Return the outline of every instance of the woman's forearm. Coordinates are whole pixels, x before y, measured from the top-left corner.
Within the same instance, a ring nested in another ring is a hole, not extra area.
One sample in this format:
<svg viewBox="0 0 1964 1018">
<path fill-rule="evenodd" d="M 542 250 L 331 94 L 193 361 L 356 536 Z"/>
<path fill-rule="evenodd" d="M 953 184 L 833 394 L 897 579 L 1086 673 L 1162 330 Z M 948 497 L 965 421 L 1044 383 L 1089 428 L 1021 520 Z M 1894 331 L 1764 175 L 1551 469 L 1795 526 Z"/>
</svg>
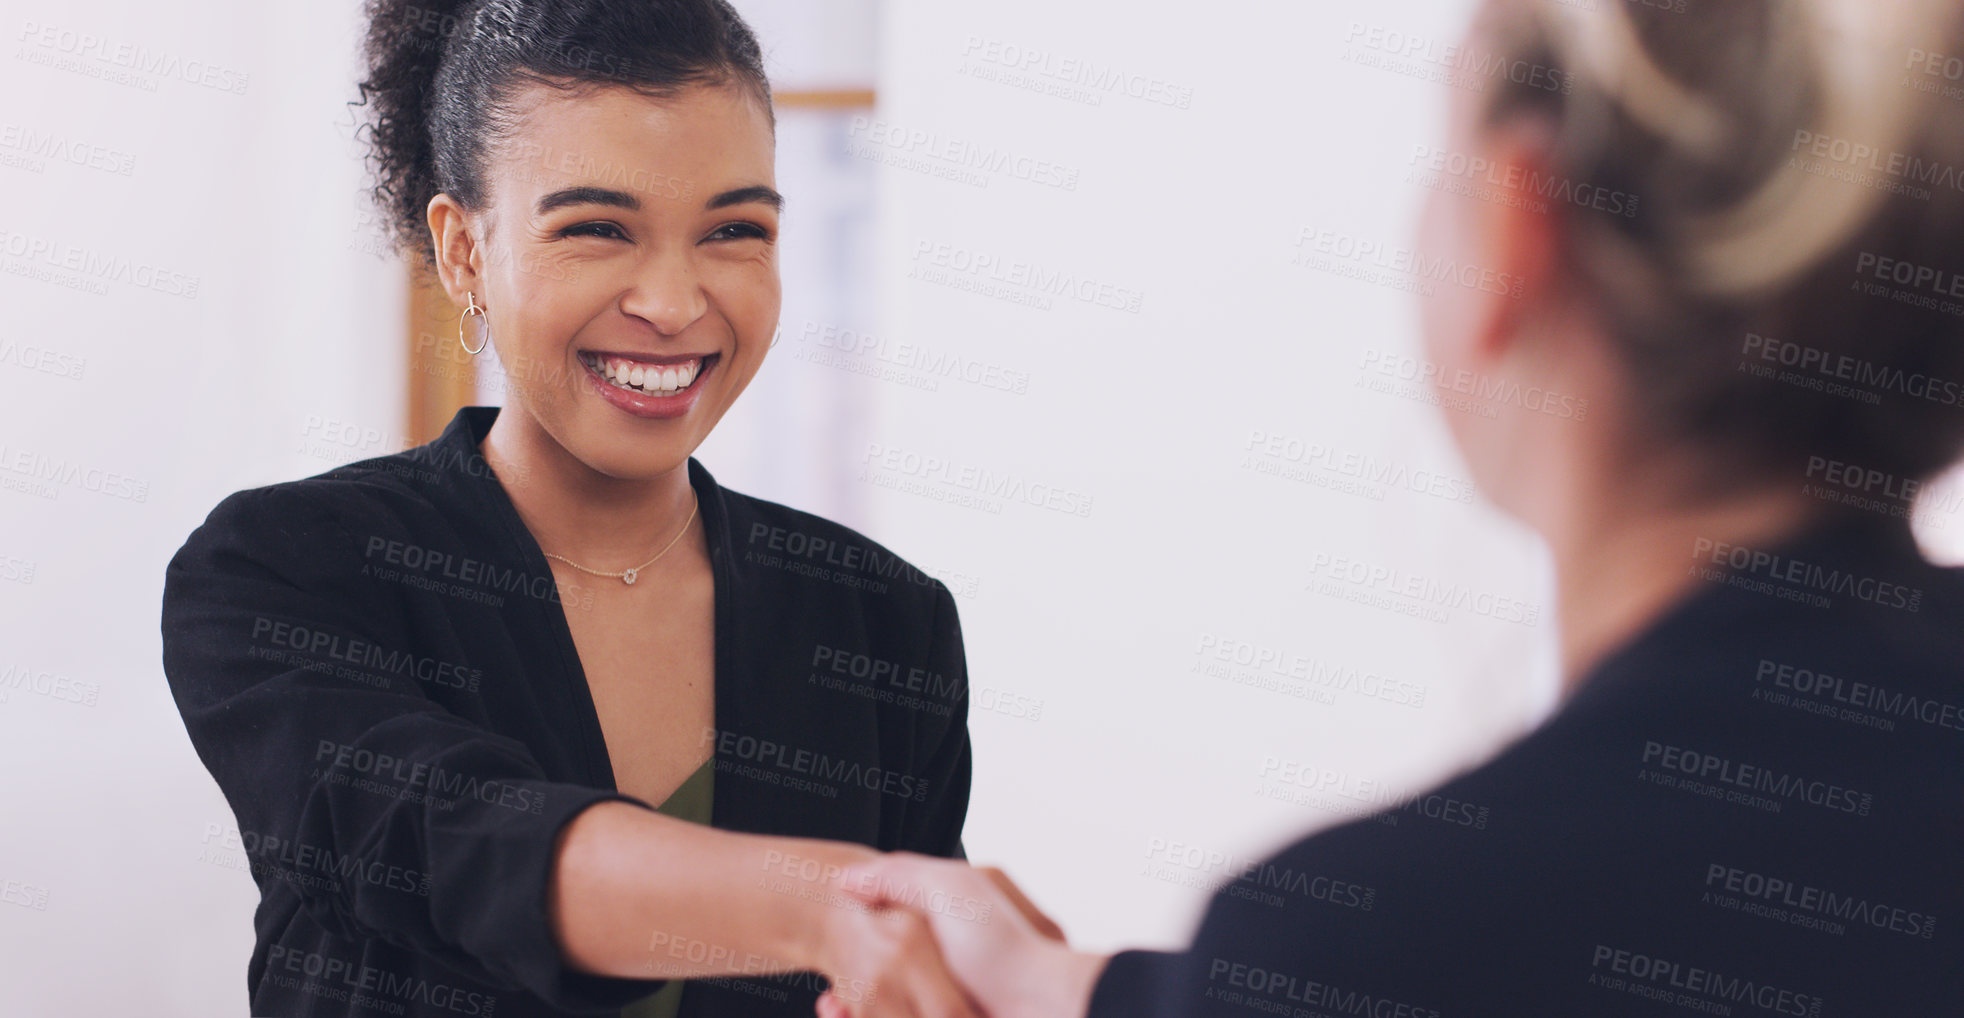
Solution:
<svg viewBox="0 0 1964 1018">
<path fill-rule="evenodd" d="M 549 892 L 549 922 L 569 966 L 598 975 L 654 979 L 825 970 L 825 933 L 846 903 L 830 892 L 831 878 L 846 866 L 878 854 L 863 846 L 812 839 L 765 836 L 720 830 L 676 819 L 625 802 L 609 801 L 585 809 L 562 831 Z"/>
</svg>

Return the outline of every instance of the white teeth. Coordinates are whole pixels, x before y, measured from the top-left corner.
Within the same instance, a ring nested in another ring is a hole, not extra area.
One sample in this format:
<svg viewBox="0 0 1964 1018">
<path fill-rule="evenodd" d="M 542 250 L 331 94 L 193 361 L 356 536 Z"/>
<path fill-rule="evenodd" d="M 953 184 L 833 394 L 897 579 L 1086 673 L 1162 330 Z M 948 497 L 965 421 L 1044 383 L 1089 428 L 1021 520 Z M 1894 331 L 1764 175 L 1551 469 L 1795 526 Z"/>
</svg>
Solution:
<svg viewBox="0 0 1964 1018">
<path fill-rule="evenodd" d="M 643 364 L 622 359 L 606 359 L 595 356 L 588 361 L 606 378 L 615 384 L 652 395 L 671 395 L 690 386 L 700 373 L 703 361 L 699 358 L 679 365 L 658 366 Z"/>
</svg>

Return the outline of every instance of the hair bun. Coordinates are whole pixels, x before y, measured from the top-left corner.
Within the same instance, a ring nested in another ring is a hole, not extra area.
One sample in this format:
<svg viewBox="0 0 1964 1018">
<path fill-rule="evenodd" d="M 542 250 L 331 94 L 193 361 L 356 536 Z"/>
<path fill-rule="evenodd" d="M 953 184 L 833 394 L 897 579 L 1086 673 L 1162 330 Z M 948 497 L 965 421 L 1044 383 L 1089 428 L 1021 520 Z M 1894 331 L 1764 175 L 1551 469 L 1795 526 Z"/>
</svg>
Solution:
<svg viewBox="0 0 1964 1018">
<path fill-rule="evenodd" d="M 1690 0 L 1576 10 L 1538 0 L 1504 0 L 1491 6 L 1483 40 L 1498 48 L 1497 61 L 1554 67 L 1574 89 L 1548 90 L 1500 79 L 1485 100 L 1488 124 L 1518 113 L 1544 117 L 1556 128 L 1551 175 L 1630 196 L 1625 217 L 1562 207 L 1570 282 L 1596 309 L 1620 352 L 1639 414 L 1660 439 L 1706 449 L 1716 477 L 1745 484 L 1818 456 L 1859 463 L 1908 479 L 1928 476 L 1957 457 L 1964 435 L 1964 295 L 1922 292 L 1864 269 L 1884 263 L 1911 266 L 1918 276 L 1959 277 L 1956 237 L 1964 234 L 1964 108 L 1902 69 L 1913 48 L 1964 53 L 1964 0 Z M 1874 160 L 1836 158 L 1834 146 L 1876 154 Z M 1817 157 L 1808 139 L 1829 142 L 1830 155 Z"/>
<path fill-rule="evenodd" d="M 618 85 L 659 97 L 696 83 L 736 84 L 758 98 L 769 117 L 770 90 L 755 35 L 725 0 L 366 0 L 365 77 L 358 104 L 369 111 L 363 130 L 373 182 L 372 195 L 398 248 L 419 251 L 426 266 L 435 262 L 425 211 L 438 192 L 448 194 L 469 210 L 486 201 L 485 168 L 492 141 L 508 126 L 504 106 L 517 85 L 539 82 Z"/>
</svg>

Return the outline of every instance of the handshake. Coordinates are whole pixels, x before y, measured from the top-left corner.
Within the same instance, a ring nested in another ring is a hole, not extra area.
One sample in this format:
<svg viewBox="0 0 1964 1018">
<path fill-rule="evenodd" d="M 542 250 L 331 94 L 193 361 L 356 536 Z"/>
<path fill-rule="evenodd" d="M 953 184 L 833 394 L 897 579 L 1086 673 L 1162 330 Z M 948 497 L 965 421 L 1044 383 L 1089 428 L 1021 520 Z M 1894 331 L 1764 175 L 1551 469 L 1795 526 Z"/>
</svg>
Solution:
<svg viewBox="0 0 1964 1018">
<path fill-rule="evenodd" d="M 832 985 L 818 1000 L 818 1018 L 1076 1018 L 1083 1015 L 1105 956 L 1072 950 L 1058 925 L 1036 907 L 998 868 L 898 851 L 829 870 L 824 877 L 831 914 L 823 931 L 822 968 Z"/>
</svg>

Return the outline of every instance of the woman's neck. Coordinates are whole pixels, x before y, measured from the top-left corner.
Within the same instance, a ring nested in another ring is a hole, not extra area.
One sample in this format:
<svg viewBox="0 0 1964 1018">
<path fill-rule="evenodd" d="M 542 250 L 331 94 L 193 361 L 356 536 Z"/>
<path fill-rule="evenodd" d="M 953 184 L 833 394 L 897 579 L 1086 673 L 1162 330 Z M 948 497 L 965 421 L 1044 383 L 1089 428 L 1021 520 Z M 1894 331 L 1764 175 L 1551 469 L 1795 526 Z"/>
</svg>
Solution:
<svg viewBox="0 0 1964 1018">
<path fill-rule="evenodd" d="M 673 539 L 696 508 L 686 462 L 653 478 L 626 480 L 600 473 L 571 454 L 527 413 L 508 407 L 498 414 L 482 443 L 482 451 L 526 525 L 545 552 L 561 555 L 591 569 L 617 571 L 636 566 Z M 678 556 L 701 541 L 690 541 L 675 549 Z"/>
<path fill-rule="evenodd" d="M 1701 583 L 1693 553 L 1700 540 L 1754 547 L 1775 543 L 1807 527 L 1819 508 L 1796 489 L 1768 489 L 1697 500 L 1667 493 L 1684 490 L 1668 482 L 1682 479 L 1623 469 L 1604 473 L 1621 479 L 1615 483 L 1600 483 L 1587 493 L 1576 491 L 1538 526 L 1550 545 L 1556 575 L 1561 672 L 1564 697 L 1606 657 L 1653 624 Z"/>
</svg>

